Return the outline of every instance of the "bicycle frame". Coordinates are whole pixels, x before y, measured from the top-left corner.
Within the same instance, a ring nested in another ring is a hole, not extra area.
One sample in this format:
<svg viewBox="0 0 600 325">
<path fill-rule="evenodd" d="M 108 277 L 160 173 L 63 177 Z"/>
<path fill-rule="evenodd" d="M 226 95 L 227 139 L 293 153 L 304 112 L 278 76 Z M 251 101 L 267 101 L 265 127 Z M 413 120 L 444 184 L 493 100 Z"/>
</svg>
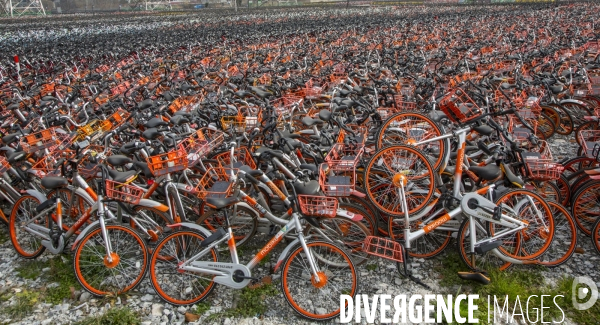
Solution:
<svg viewBox="0 0 600 325">
<path fill-rule="evenodd" d="M 214 275 L 213 279 L 215 282 L 232 288 L 239 289 L 246 287 L 250 282 L 251 270 L 258 265 L 260 261 L 274 249 L 286 235 L 296 229 L 302 229 L 298 215 L 294 212 L 291 220 L 287 221 L 279 231 L 252 259 L 248 264 L 244 265 L 239 263 L 234 236 L 231 228 L 227 220 L 227 233 L 221 238 L 212 243 L 199 253 L 182 263 L 178 267 L 178 271 L 199 272 Z M 210 262 L 196 261 L 201 257 L 208 253 L 216 246 L 227 241 L 231 256 L 233 262 L 227 263 Z M 317 274 L 318 270 L 315 261 L 306 244 L 306 240 L 301 231 L 297 231 L 296 234 L 297 239 L 288 245 L 281 255 L 275 268 L 276 271 L 283 260 L 288 251 L 299 242 L 307 256 L 314 278 L 319 282 Z M 234 277 L 240 270 L 243 274 L 244 278 L 241 282 L 237 282 Z M 176 224 L 169 227 L 185 226 L 185 224 Z"/>
</svg>

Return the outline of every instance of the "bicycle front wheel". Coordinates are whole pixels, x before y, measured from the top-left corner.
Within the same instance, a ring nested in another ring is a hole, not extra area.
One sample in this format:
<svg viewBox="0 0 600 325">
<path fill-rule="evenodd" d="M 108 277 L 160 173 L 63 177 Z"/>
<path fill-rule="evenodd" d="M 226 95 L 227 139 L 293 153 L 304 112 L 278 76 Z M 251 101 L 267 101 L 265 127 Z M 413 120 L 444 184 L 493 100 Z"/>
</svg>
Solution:
<svg viewBox="0 0 600 325">
<path fill-rule="evenodd" d="M 431 164 L 426 156 L 418 149 L 408 146 L 391 146 L 378 151 L 370 160 L 364 173 L 365 186 L 369 199 L 377 209 L 383 213 L 395 216 L 404 216 L 402 205 L 402 200 L 406 199 L 409 215 L 415 215 L 424 209 L 434 196 L 435 188 L 435 175 Z M 405 193 L 404 197 L 400 196 L 399 187 L 403 180 L 407 180 L 404 185 Z"/>
<path fill-rule="evenodd" d="M 15 202 L 9 220 L 9 229 L 11 241 L 15 249 L 20 256 L 31 259 L 37 257 L 43 253 L 45 249 L 41 242 L 41 238 L 27 231 L 26 227 L 31 224 L 47 228 L 49 225 L 49 219 L 47 215 L 42 217 L 38 220 L 32 222 L 38 213 L 37 208 L 41 203 L 36 197 L 29 195 L 25 195 Z"/>
<path fill-rule="evenodd" d="M 554 219 L 549 206 L 543 198 L 534 192 L 519 189 L 506 192 L 497 199 L 495 203 L 502 208 L 502 213 L 514 219 L 526 222 L 527 226 L 515 233 L 504 236 L 501 239 L 505 241 L 510 238 L 519 237 L 522 246 L 517 250 L 509 245 L 503 245 L 498 249 L 504 254 L 515 259 L 526 260 L 535 259 L 542 255 L 551 245 L 554 235 Z M 500 234 L 505 231 L 509 231 L 509 228 L 499 225 L 501 224 L 489 222 L 489 231 L 490 235 Z"/>
<path fill-rule="evenodd" d="M 318 231 L 314 228 L 312 226 L 307 228 L 307 233 L 311 234 L 320 239 L 325 240 L 329 239 L 334 243 L 345 249 L 346 253 L 350 255 L 353 261 L 357 266 L 367 261 L 370 256 L 362 250 L 362 247 L 365 239 L 372 234 L 367 227 L 360 222 L 350 220 L 346 218 L 337 216 L 333 218 L 320 218 L 318 222 L 320 226 Z"/>
<path fill-rule="evenodd" d="M 142 238 L 133 230 L 129 227 L 121 225 L 106 225 L 106 240 L 110 242 L 111 252 L 106 251 L 105 240 L 100 226 L 96 227 L 87 234 L 77 246 L 74 257 L 74 268 L 77 279 L 82 286 L 91 293 L 98 296 L 103 296 L 109 294 L 118 294 L 126 292 L 136 287 L 142 280 L 147 270 L 148 260 L 146 247 Z"/>
<path fill-rule="evenodd" d="M 340 248 L 332 243 L 317 241 L 306 244 L 312 256 L 317 270 L 318 278 L 312 272 L 307 254 L 301 245 L 292 251 L 283 266 L 281 286 L 284 296 L 291 307 L 303 317 L 313 320 L 327 320 L 337 317 L 340 313 L 340 295 L 345 294 L 354 297 L 358 291 L 359 281 L 355 267 L 350 257 Z"/>
</svg>

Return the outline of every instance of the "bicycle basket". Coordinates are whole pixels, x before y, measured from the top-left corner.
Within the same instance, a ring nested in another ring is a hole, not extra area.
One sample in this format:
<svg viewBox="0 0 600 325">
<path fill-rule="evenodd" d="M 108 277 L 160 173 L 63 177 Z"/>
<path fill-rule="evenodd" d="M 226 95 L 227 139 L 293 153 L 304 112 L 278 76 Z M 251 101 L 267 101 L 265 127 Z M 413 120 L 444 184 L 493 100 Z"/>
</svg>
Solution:
<svg viewBox="0 0 600 325">
<path fill-rule="evenodd" d="M 0 156 L 0 174 L 2 174 L 7 171 L 7 170 L 11 168 L 11 166 L 8 162 L 6 158 L 4 156 Z"/>
<path fill-rule="evenodd" d="M 116 182 L 111 180 L 105 180 L 106 197 L 112 200 L 129 203 L 134 205 L 139 203 L 144 193 L 144 190 L 135 186 Z"/>
<path fill-rule="evenodd" d="M 233 185 L 229 180 L 231 173 L 235 174 L 237 173 L 237 169 L 232 170 L 228 168 L 218 167 L 209 168 L 196 187 L 197 195 L 201 200 L 209 197 L 216 198 L 226 198 L 231 192 Z"/>
<path fill-rule="evenodd" d="M 24 152 L 31 153 L 40 150 L 46 149 L 56 145 L 60 142 L 56 132 L 56 128 L 50 128 L 26 136 L 20 139 L 20 144 Z"/>
<path fill-rule="evenodd" d="M 310 216 L 334 218 L 337 214 L 338 201 L 337 198 L 323 196 L 316 196 L 300 195 L 297 197 L 301 212 L 305 215 Z"/>
<path fill-rule="evenodd" d="M 187 154 L 184 148 L 180 147 L 180 148 L 166 153 L 153 156 L 147 158 L 148 166 L 153 175 L 157 177 L 171 173 L 177 172 L 183 170 L 187 168 L 188 164 Z"/>
<path fill-rule="evenodd" d="M 401 244 L 393 240 L 381 237 L 373 236 L 367 236 L 363 244 L 363 252 L 367 253 L 367 254 L 376 256 L 394 261 L 402 263 L 403 261 L 403 248 Z"/>
<path fill-rule="evenodd" d="M 477 105 L 467 94 L 465 91 L 460 88 L 455 88 L 442 99 L 439 104 L 440 109 L 447 115 L 450 120 L 457 123 L 465 123 L 478 117 L 482 114 L 482 110 Z"/>
</svg>

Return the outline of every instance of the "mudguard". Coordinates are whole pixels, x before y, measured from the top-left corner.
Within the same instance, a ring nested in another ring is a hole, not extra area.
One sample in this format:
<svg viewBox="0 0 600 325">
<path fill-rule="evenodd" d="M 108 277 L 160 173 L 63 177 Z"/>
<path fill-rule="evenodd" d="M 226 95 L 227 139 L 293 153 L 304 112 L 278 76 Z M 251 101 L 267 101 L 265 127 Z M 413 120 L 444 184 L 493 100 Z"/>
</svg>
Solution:
<svg viewBox="0 0 600 325">
<path fill-rule="evenodd" d="M 152 200 L 146 199 L 141 199 L 139 203 L 137 205 L 146 207 L 153 208 L 157 210 L 162 212 L 166 212 L 169 210 L 168 206 L 164 205 L 163 204 Z"/>
<path fill-rule="evenodd" d="M 359 214 L 356 214 L 346 210 L 337 208 L 337 216 L 338 216 L 352 220 L 357 222 L 362 220 L 363 218 L 363 216 Z"/>
<path fill-rule="evenodd" d="M 45 202 L 47 199 L 47 198 L 44 194 L 37 190 L 29 189 L 25 191 L 27 192 L 26 193 L 37 198 L 40 202 L 41 203 Z"/>
<path fill-rule="evenodd" d="M 559 102 L 559 104 L 568 103 L 573 103 L 582 105 L 586 105 L 587 104 L 579 100 L 573 99 L 564 99 Z"/>
<path fill-rule="evenodd" d="M 168 225 L 167 226 L 167 227 L 172 228 L 181 227 L 196 230 L 208 237 L 212 234 L 209 230 L 201 226 L 194 223 L 184 222 L 180 223 L 179 223 Z"/>
<path fill-rule="evenodd" d="M 276 264 L 275 264 L 273 272 L 276 273 L 283 262 L 284 262 L 292 248 L 294 248 L 299 244 L 299 240 L 297 237 L 296 239 L 286 246 L 284 250 L 281 253 L 278 259 Z"/>
<path fill-rule="evenodd" d="M 74 251 L 78 245 L 81 240 L 91 231 L 96 228 L 99 224 L 99 220 L 96 220 L 84 228 L 76 238 L 73 243 L 71 250 Z M 93 214 L 93 209 L 92 212 Z"/>
</svg>

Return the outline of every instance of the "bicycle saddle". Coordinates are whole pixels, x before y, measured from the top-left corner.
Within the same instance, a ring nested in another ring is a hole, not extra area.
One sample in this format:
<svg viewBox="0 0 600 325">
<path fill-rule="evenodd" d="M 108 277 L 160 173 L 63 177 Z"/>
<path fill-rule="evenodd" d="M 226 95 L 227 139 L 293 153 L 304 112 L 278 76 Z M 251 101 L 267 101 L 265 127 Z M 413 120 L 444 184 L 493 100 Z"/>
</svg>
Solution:
<svg viewBox="0 0 600 325">
<path fill-rule="evenodd" d="M 489 181 L 493 180 L 497 178 L 502 174 L 500 169 L 497 165 L 493 164 L 489 164 L 491 165 L 483 166 L 484 167 L 477 166 L 473 166 L 469 167 L 469 170 L 476 174 L 477 176 Z"/>
<path fill-rule="evenodd" d="M 20 105 L 16 103 L 10 105 L 6 108 L 9 110 L 14 110 L 19 109 Z"/>
<path fill-rule="evenodd" d="M 113 155 L 108 157 L 107 158 L 107 162 L 112 166 L 116 166 L 120 167 L 130 163 L 134 160 L 126 156 L 122 155 Z"/>
<path fill-rule="evenodd" d="M 320 185 L 318 181 L 314 180 L 311 180 L 307 182 L 296 181 L 293 185 L 295 190 L 298 195 L 313 195 L 317 194 L 320 190 Z"/>
<path fill-rule="evenodd" d="M 154 101 L 150 99 L 147 99 L 139 103 L 138 108 L 142 110 L 152 107 L 154 105 Z"/>
<path fill-rule="evenodd" d="M 155 118 L 150 119 L 145 125 L 145 127 L 150 128 L 155 128 L 159 126 L 166 126 L 169 124 L 160 118 L 155 117 Z"/>
<path fill-rule="evenodd" d="M 324 123 L 322 120 L 318 119 L 314 119 L 307 116 L 306 116 L 302 119 L 302 123 L 307 126 L 311 126 L 316 124 L 319 125 L 323 124 Z"/>
<path fill-rule="evenodd" d="M 240 201 L 237 199 L 239 198 L 235 197 L 220 198 L 212 197 L 208 197 L 205 202 L 210 207 L 214 209 L 219 210 L 232 205 Z"/>
<path fill-rule="evenodd" d="M 491 279 L 486 275 L 482 272 L 458 272 L 459 279 L 460 278 L 466 280 L 473 281 L 486 285 L 490 283 L 491 283 Z"/>
<path fill-rule="evenodd" d="M 142 133 L 142 135 L 145 139 L 154 140 L 160 136 L 160 132 L 154 127 L 153 127 L 146 130 Z"/>
<path fill-rule="evenodd" d="M 170 122 L 174 125 L 178 126 L 179 125 L 185 124 L 190 122 L 188 118 L 186 116 L 180 115 L 174 115 L 170 120 Z"/>
<path fill-rule="evenodd" d="M 7 161 L 10 163 L 15 163 L 19 161 L 24 160 L 27 156 L 27 154 L 23 151 L 15 151 L 8 154 Z"/>
<path fill-rule="evenodd" d="M 323 121 L 329 121 L 331 119 L 331 115 L 332 115 L 331 111 L 327 110 L 328 109 L 324 109 L 320 111 L 319 112 L 319 119 Z"/>
<path fill-rule="evenodd" d="M 15 142 L 20 134 L 21 133 L 11 133 L 13 134 L 9 134 L 1 138 L 2 142 L 5 144 L 9 144 Z"/>
<path fill-rule="evenodd" d="M 435 110 L 437 111 L 432 111 L 429 113 L 429 117 L 433 119 L 435 122 L 439 122 L 444 119 L 448 119 L 447 115 L 441 111 L 439 111 Z"/>
<path fill-rule="evenodd" d="M 68 181 L 66 178 L 62 177 L 51 176 L 47 176 L 43 178 L 42 177 L 41 184 L 42 186 L 47 189 L 54 189 L 62 187 L 68 185 Z"/>
<path fill-rule="evenodd" d="M 504 172 L 507 178 L 511 183 L 516 184 L 522 187 L 525 185 L 525 182 L 519 177 L 515 175 L 510 167 L 506 166 L 504 166 Z"/>
<path fill-rule="evenodd" d="M 110 176 L 113 180 L 114 181 L 119 183 L 123 183 L 127 182 L 127 180 L 133 176 L 137 175 L 138 173 L 137 171 L 133 170 L 122 172 L 117 171 L 115 170 L 109 169 L 108 171 Z"/>
</svg>

